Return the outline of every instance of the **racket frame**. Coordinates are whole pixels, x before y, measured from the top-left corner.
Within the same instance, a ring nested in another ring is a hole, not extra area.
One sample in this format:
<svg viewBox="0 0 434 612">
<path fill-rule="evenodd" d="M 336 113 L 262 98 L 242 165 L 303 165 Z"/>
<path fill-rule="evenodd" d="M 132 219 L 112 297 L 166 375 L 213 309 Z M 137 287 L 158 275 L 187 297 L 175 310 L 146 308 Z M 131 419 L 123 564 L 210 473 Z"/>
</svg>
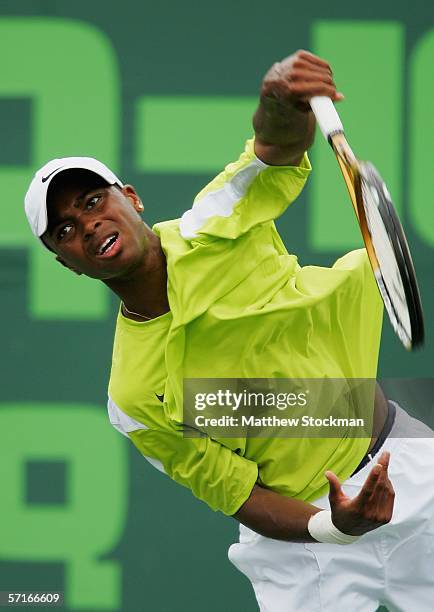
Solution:
<svg viewBox="0 0 434 612">
<path fill-rule="evenodd" d="M 405 335 L 405 337 L 395 329 L 407 351 L 423 344 L 424 334 L 423 312 L 415 272 L 408 245 L 403 229 L 392 203 L 386 198 L 382 198 L 383 205 L 378 208 L 379 213 L 387 231 L 388 236 L 391 241 L 403 288 L 409 313 L 411 332 L 410 338 L 401 322 L 393 302 L 390 298 L 375 250 L 370 231 L 363 200 L 362 182 L 364 172 L 370 172 L 369 182 L 374 178 L 380 190 L 384 183 L 374 166 L 368 162 L 362 162 L 357 159 L 346 139 L 342 130 L 328 135 L 328 140 L 335 154 L 343 176 L 360 228 L 368 256 L 381 294 L 384 300 L 386 294 L 396 322 Z"/>
<path fill-rule="evenodd" d="M 377 273 L 380 267 L 374 248 L 370 234 L 363 201 L 361 178 L 361 169 L 360 164 L 347 141 L 343 132 L 339 132 L 329 136 L 329 143 L 334 151 L 348 190 L 353 207 L 355 213 L 359 223 L 363 239 L 374 273 Z"/>
</svg>

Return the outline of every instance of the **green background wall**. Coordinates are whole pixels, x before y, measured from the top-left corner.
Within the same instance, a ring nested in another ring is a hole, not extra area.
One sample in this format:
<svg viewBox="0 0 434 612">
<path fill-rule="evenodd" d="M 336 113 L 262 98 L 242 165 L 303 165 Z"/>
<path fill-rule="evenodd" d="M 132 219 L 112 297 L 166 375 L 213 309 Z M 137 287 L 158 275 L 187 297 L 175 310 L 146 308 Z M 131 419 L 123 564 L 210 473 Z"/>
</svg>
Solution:
<svg viewBox="0 0 434 612">
<path fill-rule="evenodd" d="M 179 216 L 190 204 L 193 196 L 225 163 L 237 157 L 247 136 L 261 78 L 271 63 L 299 48 L 309 48 L 332 62 L 338 86 L 347 96 L 340 110 L 355 150 L 378 165 L 390 187 L 410 241 L 424 301 L 427 327 L 426 347 L 414 354 L 405 353 L 385 323 L 379 375 L 384 378 L 431 377 L 433 373 L 433 219 L 432 121 L 434 35 L 428 2 L 368 2 L 358 6 L 341 1 L 300 3 L 252 0 L 209 2 L 111 2 L 3 0 L 0 4 L 0 184 L 3 214 L 0 229 L 0 278 L 3 356 L 1 369 L 0 460 L 0 590 L 65 590 L 67 610 L 180 611 L 256 610 L 248 582 L 226 561 L 226 547 L 236 539 L 236 522 L 215 514 L 145 462 L 107 422 L 105 404 L 116 303 L 102 285 L 68 275 L 42 250 L 27 228 L 22 210 L 23 194 L 34 170 L 53 156 L 94 155 L 107 163 L 125 180 L 134 184 L 143 198 L 147 223 Z M 310 183 L 294 207 L 278 223 L 289 249 L 298 254 L 301 262 L 328 265 L 345 250 L 360 243 L 331 154 L 319 137 L 311 155 L 314 167 Z"/>
</svg>

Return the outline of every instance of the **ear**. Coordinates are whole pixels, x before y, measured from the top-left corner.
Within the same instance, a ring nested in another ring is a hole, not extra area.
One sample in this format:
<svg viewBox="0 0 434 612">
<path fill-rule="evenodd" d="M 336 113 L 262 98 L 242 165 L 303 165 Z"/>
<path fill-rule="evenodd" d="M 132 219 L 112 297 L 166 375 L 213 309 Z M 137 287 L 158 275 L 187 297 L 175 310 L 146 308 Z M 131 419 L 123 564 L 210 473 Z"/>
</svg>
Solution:
<svg viewBox="0 0 434 612">
<path fill-rule="evenodd" d="M 126 197 L 130 200 L 134 207 L 137 212 L 139 213 L 143 212 L 144 208 L 140 198 L 137 193 L 135 189 L 132 185 L 126 184 L 122 189 L 122 191 Z"/>
<path fill-rule="evenodd" d="M 60 263 L 61 265 L 75 273 L 77 275 L 82 275 L 82 273 L 73 267 L 72 267 L 69 265 L 62 259 L 58 256 L 56 256 L 56 261 Z"/>
</svg>

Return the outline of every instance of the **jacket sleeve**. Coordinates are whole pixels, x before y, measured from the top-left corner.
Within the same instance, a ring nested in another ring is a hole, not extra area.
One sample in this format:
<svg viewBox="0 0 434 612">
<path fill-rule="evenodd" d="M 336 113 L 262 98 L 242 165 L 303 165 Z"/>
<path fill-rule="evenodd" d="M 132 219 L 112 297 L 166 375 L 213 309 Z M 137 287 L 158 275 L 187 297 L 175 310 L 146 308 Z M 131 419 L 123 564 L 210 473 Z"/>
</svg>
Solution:
<svg viewBox="0 0 434 612">
<path fill-rule="evenodd" d="M 254 151 L 254 139 L 246 141 L 245 150 L 237 161 L 230 164 L 196 196 L 193 206 L 183 214 L 179 225 L 181 236 L 187 240 L 202 239 L 208 237 L 235 238 L 247 232 L 254 226 L 274 220 L 282 214 L 290 203 L 294 201 L 301 191 L 311 170 L 309 160 L 306 153 L 299 166 L 269 166 L 256 157 Z"/>
<path fill-rule="evenodd" d="M 208 437 L 187 437 L 181 428 L 165 418 L 163 411 L 149 410 L 143 411 L 143 414 L 159 414 L 156 418 L 136 420 L 124 413 L 110 397 L 108 407 L 111 424 L 119 431 L 130 439 L 143 456 L 155 467 L 180 484 L 189 488 L 195 496 L 205 502 L 214 511 L 218 510 L 227 515 L 235 514 L 248 497 L 258 477 L 258 466 L 254 463 Z"/>
</svg>

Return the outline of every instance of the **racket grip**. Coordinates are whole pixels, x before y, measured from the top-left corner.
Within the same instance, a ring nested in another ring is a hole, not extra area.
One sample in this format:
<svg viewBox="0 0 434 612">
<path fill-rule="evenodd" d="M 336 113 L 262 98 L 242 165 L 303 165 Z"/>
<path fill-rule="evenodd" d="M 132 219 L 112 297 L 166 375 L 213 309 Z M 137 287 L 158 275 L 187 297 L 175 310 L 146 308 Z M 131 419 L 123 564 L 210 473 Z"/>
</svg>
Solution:
<svg viewBox="0 0 434 612">
<path fill-rule="evenodd" d="M 310 105 L 315 116 L 317 122 L 326 140 L 329 141 L 329 137 L 334 134 L 344 132 L 343 125 L 332 101 L 329 97 L 323 96 L 315 96 L 310 99 Z"/>
</svg>

